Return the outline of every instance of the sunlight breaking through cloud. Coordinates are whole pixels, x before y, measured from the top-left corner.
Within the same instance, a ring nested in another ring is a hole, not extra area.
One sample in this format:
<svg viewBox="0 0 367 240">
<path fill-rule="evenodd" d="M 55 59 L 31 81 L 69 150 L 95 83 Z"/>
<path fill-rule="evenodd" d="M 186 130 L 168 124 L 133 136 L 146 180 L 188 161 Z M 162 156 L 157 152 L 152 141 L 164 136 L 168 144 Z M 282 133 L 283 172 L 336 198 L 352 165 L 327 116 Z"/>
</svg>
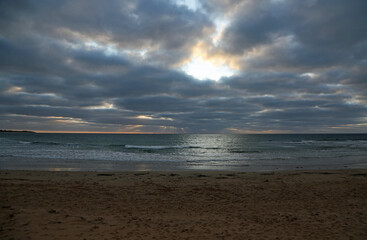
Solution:
<svg viewBox="0 0 367 240">
<path fill-rule="evenodd" d="M 219 64 L 213 63 L 209 60 L 205 60 L 201 57 L 195 57 L 189 62 L 183 66 L 182 65 L 182 70 L 186 72 L 188 74 L 198 79 L 203 80 L 213 80 L 218 81 L 220 78 L 225 77 L 229 77 L 235 74 L 235 70 L 232 69 L 228 66 L 224 64 Z"/>
<path fill-rule="evenodd" d="M 271 0 L 172 0 L 168 1 L 114 0 L 107 1 L 50 0 L 46 3 L 34 0 L 27 0 L 27 5 L 22 1 L 1 1 L 0 6 L 0 122 L 1 128 L 47 131 L 119 132 L 252 133 L 317 132 L 366 132 L 367 100 L 366 84 L 367 64 L 367 16 L 363 10 L 367 8 L 367 1 L 327 0 L 297 1 Z"/>
</svg>

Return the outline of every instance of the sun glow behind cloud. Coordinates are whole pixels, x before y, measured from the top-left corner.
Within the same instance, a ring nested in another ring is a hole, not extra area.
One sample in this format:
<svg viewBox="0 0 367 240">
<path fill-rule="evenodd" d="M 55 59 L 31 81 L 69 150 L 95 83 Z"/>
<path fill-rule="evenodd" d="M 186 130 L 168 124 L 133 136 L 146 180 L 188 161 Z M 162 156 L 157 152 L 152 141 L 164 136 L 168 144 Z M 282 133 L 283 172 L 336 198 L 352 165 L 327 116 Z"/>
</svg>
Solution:
<svg viewBox="0 0 367 240">
<path fill-rule="evenodd" d="M 48 0 L 56 4 L 44 4 L 37 1 L 29 1 L 27 6 L 14 0 L 1 5 L 2 23 L 0 46 L 4 53 L 0 55 L 2 63 L 0 71 L 0 124 L 2 128 L 77 132 L 143 132 L 232 133 L 301 132 L 366 132 L 366 62 L 367 36 L 363 30 L 366 15 L 359 10 L 366 8 L 366 1 L 356 0 L 350 5 L 347 0 L 337 1 L 333 5 L 333 14 L 327 14 L 331 7 L 323 1 L 247 0 L 184 0 L 150 1 L 145 2 L 112 0 L 107 4 L 99 1 L 76 1 Z"/>
<path fill-rule="evenodd" d="M 236 71 L 232 69 L 225 64 L 213 63 L 212 61 L 203 59 L 202 57 L 195 57 L 191 59 L 191 61 L 186 64 L 182 67 L 182 70 L 186 72 L 187 74 L 192 76 L 200 80 L 206 80 L 206 79 L 218 81 L 220 78 L 232 76 L 235 72 Z"/>
<path fill-rule="evenodd" d="M 203 41 L 199 41 L 192 49 L 192 55 L 191 59 L 182 66 L 181 69 L 188 74 L 200 80 L 213 80 L 217 81 L 223 77 L 229 77 L 235 74 L 236 70 L 233 67 L 233 59 L 230 61 L 220 54 L 216 53 L 211 53 L 210 49 L 218 46 L 222 38 L 223 32 L 230 22 L 226 19 L 222 18 L 214 19 L 215 26 L 215 30 L 209 38 L 208 42 Z"/>
</svg>

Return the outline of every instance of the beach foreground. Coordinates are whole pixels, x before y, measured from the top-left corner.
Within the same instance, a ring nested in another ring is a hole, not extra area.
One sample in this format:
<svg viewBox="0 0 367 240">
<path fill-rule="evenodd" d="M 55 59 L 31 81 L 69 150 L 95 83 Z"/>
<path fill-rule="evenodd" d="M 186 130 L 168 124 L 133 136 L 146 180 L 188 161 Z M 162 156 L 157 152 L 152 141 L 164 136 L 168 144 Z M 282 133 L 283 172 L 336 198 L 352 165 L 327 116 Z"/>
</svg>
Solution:
<svg viewBox="0 0 367 240">
<path fill-rule="evenodd" d="M 259 173 L 231 172 L 204 172 L 193 171 L 171 172 L 121 172 L 117 173 L 10 171 L 2 170 L 0 174 L 0 200 L 1 216 L 0 239 L 227 239 L 367 239 L 367 170 L 305 171 L 267 172 Z"/>
</svg>

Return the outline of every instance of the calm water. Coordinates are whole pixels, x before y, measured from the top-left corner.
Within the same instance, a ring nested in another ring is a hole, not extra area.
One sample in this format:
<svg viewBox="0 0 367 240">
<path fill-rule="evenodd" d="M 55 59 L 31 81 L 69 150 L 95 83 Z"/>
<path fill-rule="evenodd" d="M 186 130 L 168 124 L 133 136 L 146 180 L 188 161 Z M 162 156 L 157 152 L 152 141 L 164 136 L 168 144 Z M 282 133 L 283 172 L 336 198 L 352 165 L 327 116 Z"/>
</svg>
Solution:
<svg viewBox="0 0 367 240">
<path fill-rule="evenodd" d="M 282 135 L 237 135 L 215 134 L 149 135 L 97 134 L 66 134 L 0 133 L 0 169 L 71 170 L 115 171 L 122 170 L 193 170 L 197 169 L 210 170 L 230 170 L 253 171 L 292 169 L 329 169 L 352 168 L 367 168 L 367 134 L 304 134 Z"/>
</svg>

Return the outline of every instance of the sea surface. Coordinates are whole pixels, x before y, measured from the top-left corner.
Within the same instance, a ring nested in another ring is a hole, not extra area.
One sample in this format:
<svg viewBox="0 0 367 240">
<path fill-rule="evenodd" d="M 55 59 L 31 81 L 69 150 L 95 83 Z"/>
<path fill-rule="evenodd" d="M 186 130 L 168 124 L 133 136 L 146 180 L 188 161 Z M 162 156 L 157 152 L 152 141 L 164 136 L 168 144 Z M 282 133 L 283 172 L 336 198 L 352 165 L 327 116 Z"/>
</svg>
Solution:
<svg viewBox="0 0 367 240">
<path fill-rule="evenodd" d="M 287 134 L 251 135 L 243 134 L 239 135 L 229 134 L 153 134 L 149 135 L 141 134 L 79 134 L 2 132 L 0 136 L 0 169 L 27 170 L 45 170 L 56 171 L 60 170 L 79 171 L 126 171 L 135 170 L 140 171 L 157 170 L 161 171 L 170 170 L 219 170 L 242 171 L 266 171 L 300 169 L 328 169 L 367 168 L 367 134 Z"/>
</svg>

